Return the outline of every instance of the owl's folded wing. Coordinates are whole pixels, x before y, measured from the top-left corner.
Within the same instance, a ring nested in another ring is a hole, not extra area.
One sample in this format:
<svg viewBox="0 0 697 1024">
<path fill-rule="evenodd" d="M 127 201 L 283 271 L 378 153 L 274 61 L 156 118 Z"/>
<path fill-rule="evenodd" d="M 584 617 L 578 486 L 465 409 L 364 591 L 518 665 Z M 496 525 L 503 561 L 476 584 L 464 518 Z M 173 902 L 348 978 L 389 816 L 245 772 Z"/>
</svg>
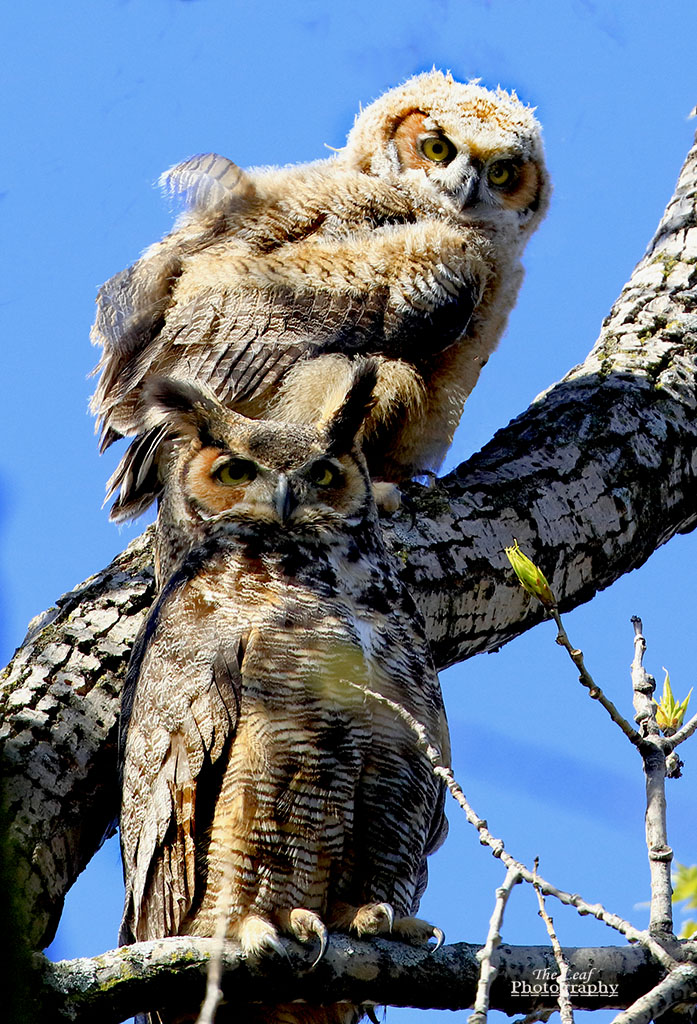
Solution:
<svg viewBox="0 0 697 1024">
<path fill-rule="evenodd" d="M 120 934 L 121 944 L 177 933 L 196 895 L 196 847 L 205 833 L 210 810 L 200 804 L 199 792 L 217 788 L 238 719 L 241 684 L 240 668 L 242 645 L 227 638 L 212 661 L 200 663 L 192 646 L 190 629 L 178 629 L 174 620 L 187 616 L 169 614 L 180 593 L 180 581 L 174 577 L 151 613 L 135 647 L 126 684 L 121 734 L 123 789 L 121 820 L 121 835 L 126 885 L 126 898 Z"/>
<path fill-rule="evenodd" d="M 286 375 L 300 362 L 328 354 L 374 356 L 427 368 L 465 332 L 490 274 L 485 255 L 474 241 L 467 247 L 461 235 L 441 226 L 406 225 L 371 234 L 361 243 L 295 243 L 247 264 L 244 274 L 228 251 L 213 261 L 192 261 L 165 312 L 156 301 L 151 304 L 146 334 L 133 334 L 134 348 L 105 350 L 102 376 L 95 400 L 101 416 L 103 447 L 120 435 L 137 435 L 108 484 L 107 494 L 117 494 L 111 517 L 119 520 L 140 514 L 152 503 L 160 488 L 158 458 L 163 435 L 157 431 L 145 432 L 139 401 L 142 385 L 149 376 L 173 376 L 208 386 L 224 404 L 254 418 L 272 415 L 271 403 Z M 135 266 L 131 286 L 137 306 L 143 270 Z"/>
<path fill-rule="evenodd" d="M 118 437 L 140 433 L 139 404 L 141 382 L 150 374 L 192 377 L 210 386 L 226 404 L 262 402 L 296 361 L 326 352 L 385 356 L 412 362 L 435 357 L 464 333 L 492 272 L 491 254 L 477 231 L 435 220 L 351 231 L 343 238 L 315 236 L 290 240 L 267 253 L 249 247 L 239 236 L 213 240 L 185 226 L 150 249 L 136 264 L 112 278 L 100 290 L 92 339 L 103 348 L 100 380 L 91 405 L 99 420 L 103 449 Z"/>
</svg>

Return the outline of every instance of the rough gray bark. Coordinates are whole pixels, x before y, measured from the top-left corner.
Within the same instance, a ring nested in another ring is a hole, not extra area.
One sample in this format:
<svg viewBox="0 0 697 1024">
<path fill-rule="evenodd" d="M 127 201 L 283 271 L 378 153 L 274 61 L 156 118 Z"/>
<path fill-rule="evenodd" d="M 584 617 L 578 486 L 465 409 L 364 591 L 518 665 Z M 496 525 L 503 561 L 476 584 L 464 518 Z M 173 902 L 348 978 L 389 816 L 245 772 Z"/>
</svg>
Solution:
<svg viewBox="0 0 697 1024">
<path fill-rule="evenodd" d="M 646 254 L 614 306 L 590 355 L 474 456 L 429 491 L 414 487 L 412 508 L 385 522 L 387 541 L 404 566 L 403 577 L 422 610 L 438 664 L 444 666 L 504 643 L 533 625 L 543 613 L 515 583 L 502 551 L 515 537 L 543 568 L 563 608 L 576 606 L 644 560 L 675 533 L 691 530 L 697 521 L 697 365 L 697 149 L 691 149 L 673 197 Z M 107 568 L 66 596 L 36 623 L 5 673 L 1 695 L 5 837 L 3 855 L 21 889 L 29 939 L 35 949 L 51 940 L 66 892 L 108 830 L 116 812 L 115 731 L 120 685 L 129 649 L 153 593 L 148 533 Z"/>
<path fill-rule="evenodd" d="M 383 940 L 360 942 L 334 934 L 322 962 L 310 970 L 315 953 L 287 942 L 288 959 L 273 957 L 254 962 L 246 960 L 230 945 L 225 955 L 224 988 L 237 1006 L 262 999 L 272 990 L 277 1001 L 302 999 L 316 1003 L 345 1001 L 456 1010 L 473 1005 L 479 969 L 476 946 L 461 942 L 432 953 Z M 172 1003 L 180 1011 L 197 1009 L 204 995 L 208 960 L 215 941 L 178 938 L 127 946 L 98 958 L 50 963 L 44 959 L 40 966 L 44 984 L 34 1011 L 43 1022 L 67 1022 L 79 1016 L 80 1024 L 116 1024 L 140 1009 Z M 590 1009 L 627 1007 L 660 980 L 660 972 L 641 948 L 565 949 L 570 966 L 569 979 L 576 1007 Z M 553 987 L 559 971 L 550 947 L 511 947 L 503 944 L 493 956 L 498 972 L 491 989 L 491 1007 L 514 1014 L 557 1005 Z"/>
<path fill-rule="evenodd" d="M 13 885 L 23 893 L 21 910 L 29 944 L 39 949 L 51 941 L 61 913 L 65 893 L 107 835 L 117 815 L 118 795 L 116 735 L 121 687 L 133 638 L 151 603 L 153 586 L 148 537 L 137 539 L 112 565 L 60 599 L 57 606 L 35 621 L 4 677 L 0 707 L 0 742 L 2 746 L 2 808 L 7 827 L 0 848 L 3 864 L 12 866 Z"/>
</svg>

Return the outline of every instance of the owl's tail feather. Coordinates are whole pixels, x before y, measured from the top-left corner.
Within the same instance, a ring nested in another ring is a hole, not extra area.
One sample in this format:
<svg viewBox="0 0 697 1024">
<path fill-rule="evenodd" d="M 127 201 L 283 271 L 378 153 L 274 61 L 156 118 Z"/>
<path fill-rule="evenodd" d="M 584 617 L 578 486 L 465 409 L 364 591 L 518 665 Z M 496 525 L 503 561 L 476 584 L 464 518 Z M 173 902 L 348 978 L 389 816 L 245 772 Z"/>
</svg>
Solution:
<svg viewBox="0 0 697 1024">
<path fill-rule="evenodd" d="M 227 158 L 214 153 L 206 153 L 197 155 L 172 167 L 160 176 L 158 183 L 165 194 L 174 199 L 180 199 L 188 209 L 202 211 L 214 209 L 220 206 L 241 205 L 244 201 L 249 202 L 257 194 L 252 178 L 243 170 Z"/>
</svg>

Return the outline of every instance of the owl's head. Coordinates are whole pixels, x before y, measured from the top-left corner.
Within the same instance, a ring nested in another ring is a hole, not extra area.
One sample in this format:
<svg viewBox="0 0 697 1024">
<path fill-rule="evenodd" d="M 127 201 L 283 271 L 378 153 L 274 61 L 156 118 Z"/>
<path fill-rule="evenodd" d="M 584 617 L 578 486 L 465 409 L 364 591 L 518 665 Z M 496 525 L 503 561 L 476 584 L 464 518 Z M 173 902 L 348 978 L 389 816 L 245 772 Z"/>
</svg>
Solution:
<svg viewBox="0 0 697 1024">
<path fill-rule="evenodd" d="M 194 542 L 212 539 L 309 534 L 339 528 L 373 517 L 375 513 L 370 481 L 360 447 L 362 425 L 371 404 L 378 370 L 374 360 L 356 360 L 351 385 L 340 404 L 328 412 L 318 424 L 311 426 L 268 420 L 251 420 L 222 406 L 211 393 L 194 384 L 173 378 L 153 378 L 145 384 L 143 402 L 147 427 L 164 431 L 166 439 L 161 448 L 171 451 L 163 474 L 164 489 L 160 507 L 160 531 L 171 533 L 179 531 L 190 538 L 180 546 L 187 549 Z"/>
<path fill-rule="evenodd" d="M 520 102 L 514 93 L 486 89 L 474 81 L 465 84 L 457 82 L 450 76 L 436 70 L 417 76 L 384 94 L 359 114 L 339 159 L 355 168 L 377 176 L 406 175 L 426 186 L 431 192 L 446 199 L 460 216 L 479 221 L 510 222 L 526 235 L 535 229 L 547 209 L 551 187 L 545 165 L 540 126 L 531 109 Z"/>
</svg>

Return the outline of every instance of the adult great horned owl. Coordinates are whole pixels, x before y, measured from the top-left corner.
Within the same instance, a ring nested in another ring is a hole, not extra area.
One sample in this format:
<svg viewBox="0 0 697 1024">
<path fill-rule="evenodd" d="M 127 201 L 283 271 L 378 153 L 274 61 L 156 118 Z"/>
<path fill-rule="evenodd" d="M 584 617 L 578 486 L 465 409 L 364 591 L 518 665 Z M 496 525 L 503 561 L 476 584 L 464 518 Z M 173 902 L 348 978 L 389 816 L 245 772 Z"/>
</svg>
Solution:
<svg viewBox="0 0 697 1024">
<path fill-rule="evenodd" d="M 315 423 L 328 387 L 346 388 L 355 355 L 373 355 L 380 361 L 375 404 L 365 424 L 365 452 L 372 478 L 397 482 L 439 468 L 467 398 L 502 333 L 522 279 L 521 250 L 547 209 L 549 190 L 538 121 L 514 94 L 456 81 L 434 70 L 390 91 L 360 113 L 343 149 L 331 158 L 311 164 L 245 172 L 224 158 L 209 154 L 175 167 L 165 177 L 171 189 L 187 196 L 191 208 L 174 231 L 101 288 L 92 338 L 103 347 L 100 381 L 92 402 L 105 448 L 119 436 L 137 436 L 108 485 L 117 496 L 111 516 L 118 520 L 143 511 L 160 489 L 157 431 L 145 431 L 140 403 L 143 384 L 151 374 L 198 380 L 212 388 L 222 402 L 249 416 Z"/>
<path fill-rule="evenodd" d="M 450 747 L 441 693 L 419 619 L 383 547 L 367 469 L 357 439 L 376 377 L 375 365 L 358 362 L 348 396 L 320 427 L 247 420 L 190 384 L 155 378 L 145 386 L 146 424 L 162 423 L 175 450 L 165 484 L 158 525 L 161 558 L 171 572 L 135 646 L 124 691 L 121 738 L 123 786 L 121 830 L 127 893 L 120 940 L 125 943 L 177 934 L 213 936 L 220 921 L 227 921 L 227 933 L 251 953 L 279 950 L 281 934 L 324 947 L 328 929 L 387 935 L 425 945 L 439 931 L 414 916 L 426 880 L 425 857 L 445 838 L 444 790 L 406 723 L 378 695 L 400 706 L 421 723 L 446 760 Z M 343 1004 L 319 1010 L 292 1006 L 235 1012 L 234 1020 L 349 1024 L 361 1015 L 360 1008 Z M 162 1021 L 179 1019 L 164 1009 Z"/>
</svg>

